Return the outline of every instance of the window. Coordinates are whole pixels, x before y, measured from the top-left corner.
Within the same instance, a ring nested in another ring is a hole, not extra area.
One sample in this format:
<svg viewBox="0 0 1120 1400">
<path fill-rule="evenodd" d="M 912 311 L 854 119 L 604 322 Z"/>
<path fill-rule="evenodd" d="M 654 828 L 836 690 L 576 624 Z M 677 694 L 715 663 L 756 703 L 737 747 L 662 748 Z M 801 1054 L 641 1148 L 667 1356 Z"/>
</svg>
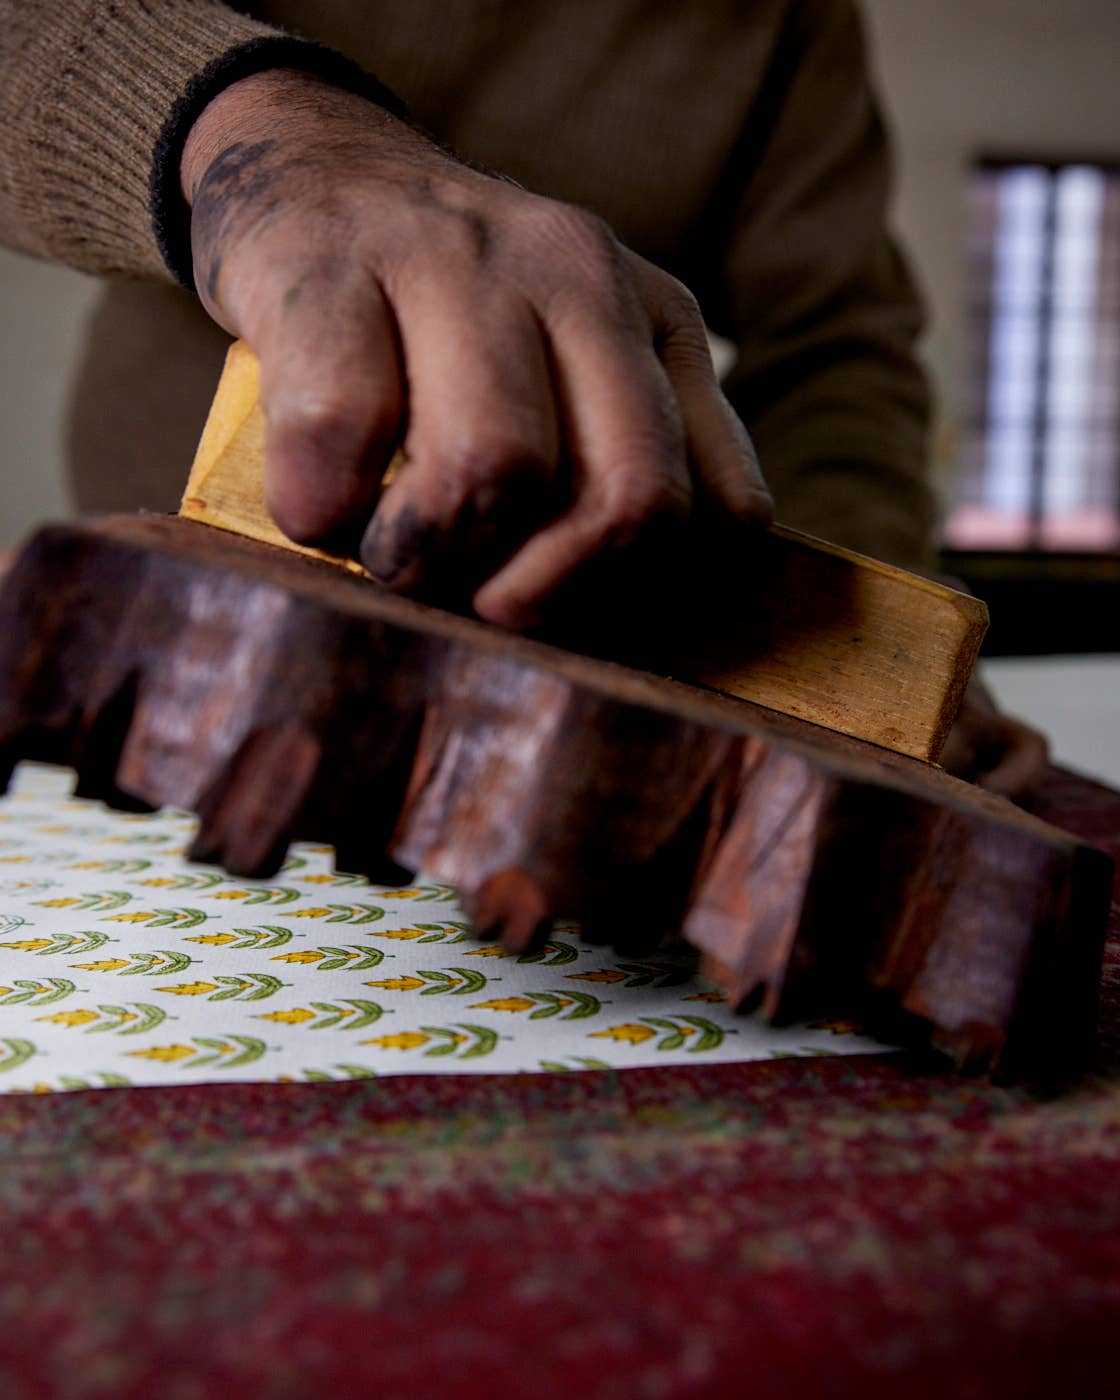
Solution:
<svg viewBox="0 0 1120 1400">
<path fill-rule="evenodd" d="M 973 170 L 969 188 L 967 414 L 961 473 L 946 527 L 946 545 L 956 550 L 1120 551 L 1120 164 L 984 161 Z"/>
</svg>

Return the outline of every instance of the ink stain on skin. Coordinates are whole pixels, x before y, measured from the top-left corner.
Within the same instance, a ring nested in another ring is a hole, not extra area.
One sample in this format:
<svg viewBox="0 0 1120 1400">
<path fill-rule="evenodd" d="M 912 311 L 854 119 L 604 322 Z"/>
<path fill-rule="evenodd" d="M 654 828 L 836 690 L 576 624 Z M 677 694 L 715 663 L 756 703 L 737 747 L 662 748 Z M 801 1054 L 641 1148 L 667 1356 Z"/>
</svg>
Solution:
<svg viewBox="0 0 1120 1400">
<path fill-rule="evenodd" d="M 236 143 L 227 148 L 211 163 L 196 190 L 192 212 L 192 240 L 194 244 L 196 269 L 211 301 L 216 303 L 225 247 L 228 238 L 253 227 L 274 210 L 281 197 L 281 173 L 275 167 L 276 140 L 253 143 Z"/>
<path fill-rule="evenodd" d="M 438 532 L 433 524 L 421 516 L 412 504 L 405 504 L 395 518 L 388 523 L 375 516 L 366 532 L 361 551 L 362 563 L 375 579 L 385 585 L 397 580 L 411 566 L 424 557 L 438 537 Z"/>
</svg>

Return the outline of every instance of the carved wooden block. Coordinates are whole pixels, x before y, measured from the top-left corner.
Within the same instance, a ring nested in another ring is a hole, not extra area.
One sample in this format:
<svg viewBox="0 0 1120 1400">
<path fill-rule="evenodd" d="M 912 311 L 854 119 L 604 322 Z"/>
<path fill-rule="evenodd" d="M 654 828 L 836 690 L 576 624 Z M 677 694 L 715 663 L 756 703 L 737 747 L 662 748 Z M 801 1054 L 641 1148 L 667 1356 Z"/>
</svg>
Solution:
<svg viewBox="0 0 1120 1400">
<path fill-rule="evenodd" d="M 778 526 L 748 541 L 704 551 L 667 569 L 664 593 L 644 587 L 645 637 L 631 636 L 630 664 L 714 688 L 921 759 L 936 761 L 953 722 L 988 623 L 983 602 L 922 577 Z M 253 353 L 240 341 L 231 348 L 181 503 L 181 515 L 334 563 L 364 577 L 357 562 L 291 543 L 270 519 L 263 502 L 265 420 L 259 401 L 259 368 Z M 564 639 L 585 652 L 593 648 L 592 603 Z M 616 631 L 596 653 L 619 660 Z"/>
<path fill-rule="evenodd" d="M 677 932 L 701 951 L 703 968 L 738 1002 L 780 1021 L 812 1015 L 852 1016 L 909 1041 L 931 1039 L 964 1062 L 1010 1074 L 1065 1071 L 1083 1062 L 1090 1045 L 1109 886 L 1107 859 L 1007 803 L 916 762 L 753 705 L 534 642 L 398 597 L 324 564 L 179 518 L 111 517 L 80 526 L 46 528 L 25 548 L 0 595 L 0 777 L 25 757 L 75 766 L 79 792 L 117 804 L 178 804 L 201 816 L 193 855 L 250 876 L 274 872 L 295 837 L 334 844 L 339 866 L 389 884 L 419 870 L 457 887 L 479 933 L 525 949 L 557 915 L 581 919 L 585 935 L 636 953 Z"/>
</svg>

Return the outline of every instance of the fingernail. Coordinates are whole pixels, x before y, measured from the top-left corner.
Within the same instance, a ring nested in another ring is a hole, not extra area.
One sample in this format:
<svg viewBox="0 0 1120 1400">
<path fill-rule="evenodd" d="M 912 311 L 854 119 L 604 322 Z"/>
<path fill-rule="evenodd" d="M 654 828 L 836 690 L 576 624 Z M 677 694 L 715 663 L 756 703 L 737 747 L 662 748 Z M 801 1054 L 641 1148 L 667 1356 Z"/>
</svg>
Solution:
<svg viewBox="0 0 1120 1400">
<path fill-rule="evenodd" d="M 422 518 L 411 504 L 405 504 L 393 518 L 385 522 L 377 513 L 367 528 L 362 544 L 360 557 L 363 565 L 376 580 L 384 584 L 395 582 L 412 565 L 423 562 L 423 556 L 431 551 L 437 536 L 434 526 Z"/>
</svg>

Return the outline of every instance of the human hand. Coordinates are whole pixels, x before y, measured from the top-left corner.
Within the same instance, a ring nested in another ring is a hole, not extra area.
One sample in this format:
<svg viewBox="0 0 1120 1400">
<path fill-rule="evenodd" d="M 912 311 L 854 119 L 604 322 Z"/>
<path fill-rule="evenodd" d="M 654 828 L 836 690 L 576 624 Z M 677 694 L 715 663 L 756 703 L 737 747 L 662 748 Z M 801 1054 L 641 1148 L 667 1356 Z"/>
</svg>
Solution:
<svg viewBox="0 0 1120 1400">
<path fill-rule="evenodd" d="M 478 614 L 514 629 L 532 625 L 545 598 L 590 561 L 640 541 L 657 524 L 685 521 L 694 502 L 750 524 L 769 522 L 771 506 L 749 439 L 714 378 L 700 314 L 685 287 L 626 248 L 592 215 L 467 167 L 381 108 L 301 73 L 275 70 L 242 80 L 219 94 L 196 122 L 184 151 L 181 182 L 192 207 L 192 241 L 197 287 L 209 314 L 257 352 L 267 426 L 265 488 L 268 507 L 285 534 L 302 543 L 359 530 L 361 561 L 387 587 L 415 592 L 434 570 L 452 568 L 468 579 Z M 382 490 L 384 470 L 399 445 L 403 464 Z"/>
<path fill-rule="evenodd" d="M 1027 800 L 1038 790 L 1049 763 L 1049 745 L 1045 736 L 1023 721 L 1001 712 L 992 694 L 979 678 L 974 676 L 967 687 L 961 708 L 942 755 L 942 764 L 949 771 L 1000 795 L 1019 801 Z"/>
</svg>

